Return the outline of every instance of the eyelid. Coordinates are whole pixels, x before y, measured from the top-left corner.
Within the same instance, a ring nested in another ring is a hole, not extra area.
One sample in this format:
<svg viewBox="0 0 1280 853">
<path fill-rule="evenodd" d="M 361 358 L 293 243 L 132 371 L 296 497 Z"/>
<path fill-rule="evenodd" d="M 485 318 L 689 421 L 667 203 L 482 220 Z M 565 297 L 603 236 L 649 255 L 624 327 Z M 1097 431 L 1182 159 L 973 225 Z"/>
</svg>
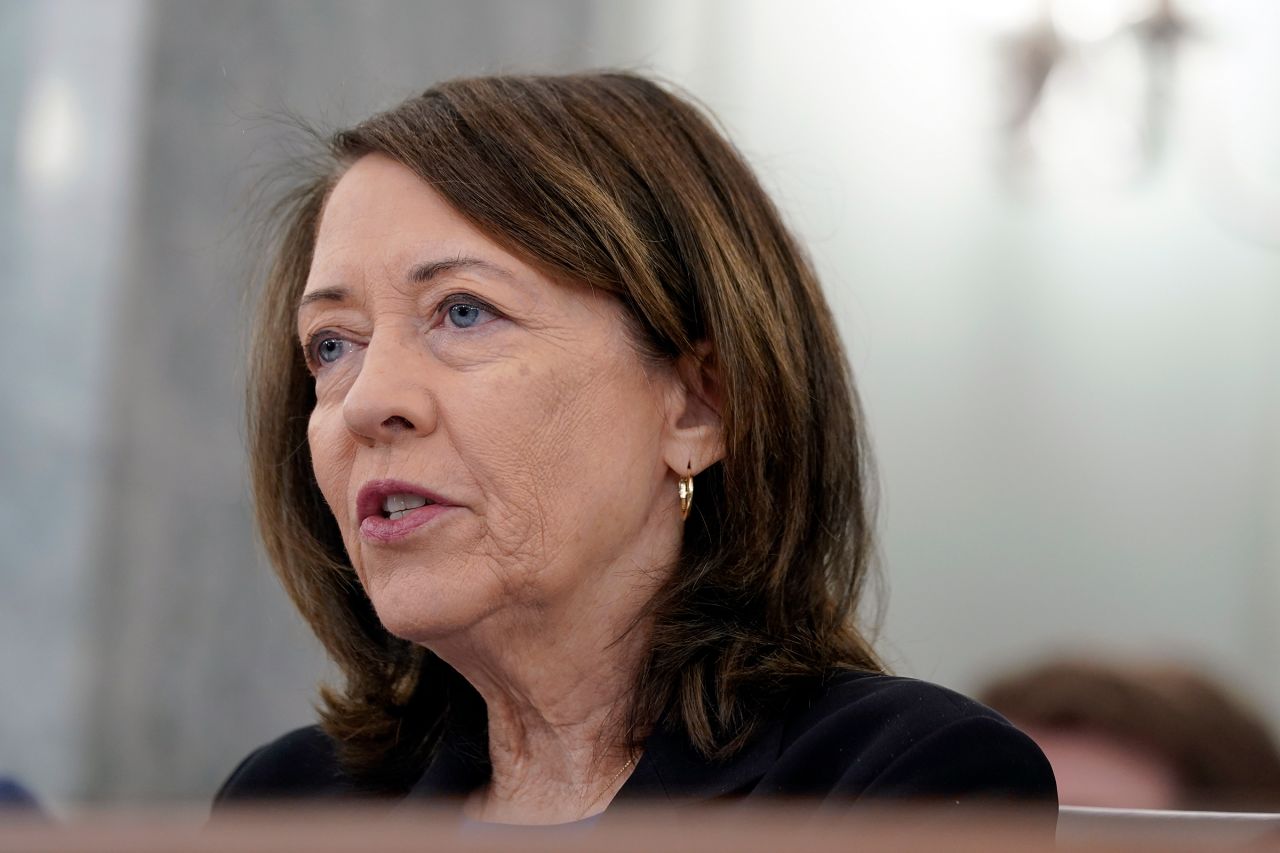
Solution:
<svg viewBox="0 0 1280 853">
<path fill-rule="evenodd" d="M 441 299 L 434 311 L 433 322 L 442 321 L 450 308 L 459 304 L 466 304 L 473 305 L 489 313 L 495 319 L 505 317 L 502 313 L 485 300 L 466 292 L 454 292 Z"/>
</svg>

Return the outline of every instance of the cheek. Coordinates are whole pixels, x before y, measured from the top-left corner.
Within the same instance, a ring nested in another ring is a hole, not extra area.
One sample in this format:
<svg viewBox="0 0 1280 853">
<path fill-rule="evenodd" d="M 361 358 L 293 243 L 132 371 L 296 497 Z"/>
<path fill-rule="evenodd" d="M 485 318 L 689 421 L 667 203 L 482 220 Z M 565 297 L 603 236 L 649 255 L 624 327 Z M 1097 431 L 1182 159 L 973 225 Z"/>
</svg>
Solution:
<svg viewBox="0 0 1280 853">
<path fill-rule="evenodd" d="M 470 411 L 472 423 L 455 430 L 462 447 L 486 497 L 487 534 L 496 552 L 509 557 L 531 558 L 543 566 L 560 554 L 578 557 L 620 543 L 647 519 L 649 484 L 656 476 L 661 421 L 651 387 L 636 367 L 605 358 L 580 358 L 569 364 L 525 364 L 487 386 L 484 404 Z"/>
<path fill-rule="evenodd" d="M 346 507 L 349 480 L 353 461 L 353 448 L 349 435 L 342 425 L 340 411 L 334 411 L 332 406 L 321 403 L 313 410 L 308 423 L 308 444 L 315 476 L 321 492 L 335 517 L 344 536 L 348 538 L 350 521 Z"/>
</svg>

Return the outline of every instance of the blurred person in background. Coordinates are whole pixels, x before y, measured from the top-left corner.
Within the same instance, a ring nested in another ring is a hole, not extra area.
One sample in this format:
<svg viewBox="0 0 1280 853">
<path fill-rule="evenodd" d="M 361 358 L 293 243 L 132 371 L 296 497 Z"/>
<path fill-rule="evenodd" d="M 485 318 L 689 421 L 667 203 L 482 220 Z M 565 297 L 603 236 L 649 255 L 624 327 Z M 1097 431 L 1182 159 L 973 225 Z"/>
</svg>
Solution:
<svg viewBox="0 0 1280 853">
<path fill-rule="evenodd" d="M 250 445 L 259 529 L 284 586 L 344 674 L 345 683 L 322 691 L 321 724 L 287 734 L 246 757 L 222 787 L 216 805 L 280 798 L 383 797 L 431 802 L 456 797 L 470 820 L 517 824 L 569 823 L 600 814 L 612 801 L 807 798 L 811 801 L 910 800 L 960 805 L 1020 802 L 1050 821 L 1056 813 L 1053 773 L 1035 743 L 984 706 L 938 686 L 886 674 L 856 617 L 873 555 L 869 461 L 855 391 L 835 324 L 812 268 L 744 161 L 694 106 L 639 75 L 611 74 L 455 79 L 332 137 L 315 176 L 279 207 L 278 240 L 262 299 L 250 376 Z"/>
<path fill-rule="evenodd" d="M 1035 738 L 1053 765 L 1062 805 L 1142 809 L 1280 811 L 1280 752 L 1261 718 L 1211 677 L 1179 665 L 1145 664 L 1126 665 L 1071 659 L 1046 662 L 1031 669 L 996 680 L 979 693 L 980 698 Z"/>
</svg>

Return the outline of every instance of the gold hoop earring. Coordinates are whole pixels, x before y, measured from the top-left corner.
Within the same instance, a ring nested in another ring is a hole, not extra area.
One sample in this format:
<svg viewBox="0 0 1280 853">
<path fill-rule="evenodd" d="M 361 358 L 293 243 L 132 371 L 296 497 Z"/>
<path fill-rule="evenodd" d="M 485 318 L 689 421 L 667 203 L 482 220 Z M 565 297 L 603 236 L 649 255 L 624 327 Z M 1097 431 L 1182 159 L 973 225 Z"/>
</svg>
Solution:
<svg viewBox="0 0 1280 853">
<path fill-rule="evenodd" d="M 687 474 L 679 479 L 678 486 L 678 491 L 680 503 L 680 508 L 682 521 L 687 520 L 691 507 L 693 495 L 693 478 L 690 461 Z"/>
</svg>

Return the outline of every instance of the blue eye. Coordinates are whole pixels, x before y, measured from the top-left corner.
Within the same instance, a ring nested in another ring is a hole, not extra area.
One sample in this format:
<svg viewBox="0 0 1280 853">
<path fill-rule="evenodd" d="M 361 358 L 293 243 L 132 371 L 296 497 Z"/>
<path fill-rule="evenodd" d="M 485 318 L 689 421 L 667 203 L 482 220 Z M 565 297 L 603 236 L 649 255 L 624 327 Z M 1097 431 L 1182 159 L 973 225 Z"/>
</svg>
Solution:
<svg viewBox="0 0 1280 853">
<path fill-rule="evenodd" d="M 335 338 L 330 338 L 320 341 L 317 350 L 317 354 L 320 361 L 327 363 L 332 363 L 341 357 L 343 341 Z"/>
<path fill-rule="evenodd" d="M 344 355 L 349 342 L 339 337 L 326 336 L 322 333 L 312 338 L 308 348 L 314 362 L 318 365 L 326 365 L 334 363 Z"/>
<path fill-rule="evenodd" d="M 448 307 L 448 316 L 453 325 L 459 328 L 469 328 L 479 323 L 482 315 L 491 312 L 481 305 L 470 302 L 457 302 Z"/>
</svg>

